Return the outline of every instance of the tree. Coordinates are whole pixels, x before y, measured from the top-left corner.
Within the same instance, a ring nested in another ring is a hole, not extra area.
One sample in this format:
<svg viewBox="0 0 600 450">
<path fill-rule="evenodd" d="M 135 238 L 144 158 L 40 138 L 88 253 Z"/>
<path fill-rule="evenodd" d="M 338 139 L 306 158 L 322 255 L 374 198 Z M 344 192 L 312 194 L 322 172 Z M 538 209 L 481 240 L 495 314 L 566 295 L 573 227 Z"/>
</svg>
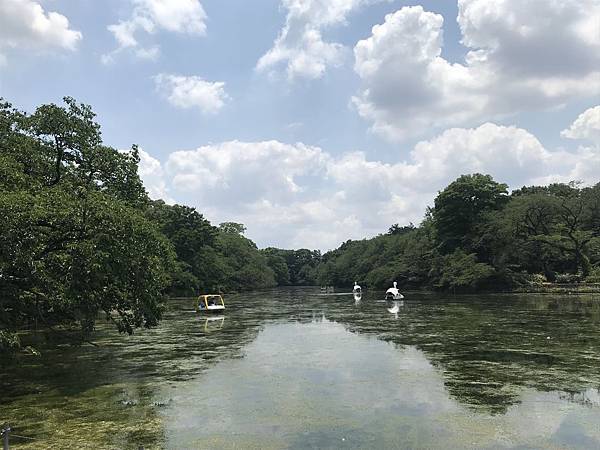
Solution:
<svg viewBox="0 0 600 450">
<path fill-rule="evenodd" d="M 245 233 L 246 229 L 246 228 L 243 224 L 239 223 L 231 222 L 224 222 L 219 225 L 220 232 L 221 231 L 227 233 L 231 233 L 243 235 Z"/>
<path fill-rule="evenodd" d="M 255 243 L 238 233 L 227 230 L 219 232 L 218 241 L 219 254 L 222 260 L 224 271 L 223 283 L 219 288 L 223 290 L 237 291 L 271 287 L 276 285 L 274 271 L 267 265 L 267 260 L 263 254 L 259 252 Z"/>
<path fill-rule="evenodd" d="M 172 275 L 172 284 L 168 292 L 174 295 L 196 295 L 200 291 L 213 291 L 223 282 L 223 268 L 217 250 L 217 238 L 220 231 L 193 208 L 180 205 L 168 205 L 161 200 L 150 202 L 146 213 L 147 217 L 158 225 L 163 234 L 167 237 L 173 246 L 177 256 L 177 264 Z"/>
<path fill-rule="evenodd" d="M 76 326 L 84 337 L 92 330 L 100 310 L 122 331 L 132 333 L 135 327 L 156 325 L 161 315 L 164 288 L 169 284 L 168 275 L 174 256 L 170 244 L 152 223 L 144 217 L 143 210 L 148 198 L 137 173 L 139 158 L 136 147 L 126 154 L 102 145 L 100 129 L 89 106 L 77 104 L 72 98 L 65 98 L 65 106 L 42 105 L 31 115 L 14 110 L 8 104 L 0 102 L 0 157 L 3 176 L 0 180 L 0 213 L 4 219 L 0 223 L 0 324 L 3 329 L 14 331 L 24 326 Z"/>
<path fill-rule="evenodd" d="M 285 286 L 290 284 L 290 280 L 289 269 L 285 259 L 281 256 L 274 254 L 267 254 L 266 257 L 268 266 L 273 270 L 275 278 L 277 285 L 281 286 Z"/>
<path fill-rule="evenodd" d="M 433 269 L 439 271 L 439 278 L 436 283 L 437 287 L 448 290 L 476 290 L 484 286 L 494 274 L 494 268 L 487 264 L 478 262 L 475 254 L 467 254 L 460 250 L 456 250 L 453 254 L 444 256 L 440 261 L 440 266 Z"/>
<path fill-rule="evenodd" d="M 507 185 L 495 182 L 490 175 L 475 174 L 461 176 L 438 194 L 434 202 L 434 207 L 432 213 L 437 233 L 437 242 L 442 253 L 451 253 L 457 248 L 463 247 L 467 249 L 473 250 L 475 246 L 477 227 L 488 212 L 498 210 L 504 206 L 508 200 Z"/>
<path fill-rule="evenodd" d="M 549 268 L 555 265 L 555 269 L 568 269 L 567 265 L 556 266 L 565 257 L 569 257 L 572 272 L 580 270 L 584 276 L 589 275 L 591 268 L 589 253 L 589 245 L 595 235 L 594 228 L 599 207 L 598 191 L 594 188 L 579 189 L 576 184 L 553 184 L 547 187 L 535 187 L 523 188 L 514 195 L 504 211 L 505 220 L 513 232 L 514 237 L 527 244 L 532 248 L 531 265 L 541 264 L 544 272 L 549 280 L 554 280 L 554 270 Z"/>
<path fill-rule="evenodd" d="M 388 229 L 388 233 L 386 234 L 393 235 L 399 235 L 403 234 L 408 233 L 415 230 L 416 228 L 412 222 L 410 222 L 409 225 L 404 226 L 400 226 L 398 223 L 394 224 Z"/>
</svg>

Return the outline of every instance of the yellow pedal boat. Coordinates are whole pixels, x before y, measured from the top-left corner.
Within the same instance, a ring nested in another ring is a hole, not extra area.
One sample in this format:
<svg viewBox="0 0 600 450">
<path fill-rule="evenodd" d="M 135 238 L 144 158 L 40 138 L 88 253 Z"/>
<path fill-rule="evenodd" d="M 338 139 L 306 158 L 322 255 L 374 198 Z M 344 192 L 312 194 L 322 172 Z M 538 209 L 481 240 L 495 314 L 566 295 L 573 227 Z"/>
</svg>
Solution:
<svg viewBox="0 0 600 450">
<path fill-rule="evenodd" d="M 221 295 L 217 294 L 209 294 L 207 295 L 200 295 L 198 299 L 197 307 L 198 311 L 203 312 L 222 312 L 225 308 L 224 301 Z"/>
</svg>

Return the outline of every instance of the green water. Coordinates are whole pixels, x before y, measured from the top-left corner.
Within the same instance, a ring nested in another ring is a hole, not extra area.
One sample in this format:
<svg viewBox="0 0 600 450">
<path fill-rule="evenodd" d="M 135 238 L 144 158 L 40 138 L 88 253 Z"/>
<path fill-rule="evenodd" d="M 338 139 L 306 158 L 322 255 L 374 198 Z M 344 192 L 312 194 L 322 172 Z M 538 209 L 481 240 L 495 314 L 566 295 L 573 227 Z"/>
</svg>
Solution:
<svg viewBox="0 0 600 450">
<path fill-rule="evenodd" d="M 239 448 L 600 448 L 600 298 L 531 296 L 490 296 L 468 297 L 410 294 L 394 315 L 387 310 L 393 305 L 378 301 L 382 293 L 367 294 L 357 304 L 351 296 L 322 296 L 317 289 L 285 289 L 226 297 L 226 314 L 209 320 L 193 311 L 193 300 L 172 300 L 160 327 L 123 337 L 101 323 L 92 344 L 74 347 L 65 342 L 52 348 L 41 346 L 42 356 L 22 358 L 18 364 L 5 362 L 0 369 L 1 406 L 0 422 L 10 422 L 16 434 L 33 439 L 12 438 L 13 448 Z"/>
</svg>

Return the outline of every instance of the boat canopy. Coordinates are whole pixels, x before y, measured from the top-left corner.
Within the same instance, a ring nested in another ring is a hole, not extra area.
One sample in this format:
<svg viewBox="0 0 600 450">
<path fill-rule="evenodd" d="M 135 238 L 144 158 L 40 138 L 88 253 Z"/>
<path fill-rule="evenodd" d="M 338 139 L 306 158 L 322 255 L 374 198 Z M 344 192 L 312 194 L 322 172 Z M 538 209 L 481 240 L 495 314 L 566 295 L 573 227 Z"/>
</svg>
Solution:
<svg viewBox="0 0 600 450">
<path fill-rule="evenodd" d="M 198 306 L 201 308 L 207 308 L 207 310 L 209 306 L 220 306 L 224 307 L 224 301 L 221 295 L 217 294 L 209 294 L 205 295 L 200 295 L 198 299 Z"/>
</svg>

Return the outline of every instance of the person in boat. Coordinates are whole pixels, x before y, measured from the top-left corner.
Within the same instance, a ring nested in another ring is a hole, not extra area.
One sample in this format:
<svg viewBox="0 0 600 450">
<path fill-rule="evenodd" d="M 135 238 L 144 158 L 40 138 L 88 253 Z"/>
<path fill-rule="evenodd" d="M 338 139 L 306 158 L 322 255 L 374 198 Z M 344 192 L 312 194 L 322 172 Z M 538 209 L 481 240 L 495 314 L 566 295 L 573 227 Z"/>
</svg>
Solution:
<svg viewBox="0 0 600 450">
<path fill-rule="evenodd" d="M 361 293 L 362 291 L 361 286 L 357 284 L 357 282 L 355 281 L 353 289 L 353 293 Z"/>
</svg>

